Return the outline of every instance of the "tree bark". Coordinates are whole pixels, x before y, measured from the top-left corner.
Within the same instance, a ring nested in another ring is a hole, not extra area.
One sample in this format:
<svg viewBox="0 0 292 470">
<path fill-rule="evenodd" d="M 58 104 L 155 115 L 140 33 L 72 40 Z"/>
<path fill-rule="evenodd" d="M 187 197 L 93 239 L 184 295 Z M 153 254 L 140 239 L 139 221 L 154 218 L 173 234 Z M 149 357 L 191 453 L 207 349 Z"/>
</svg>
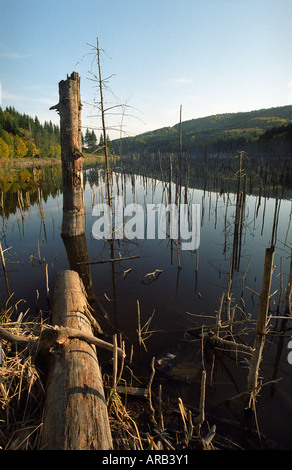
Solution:
<svg viewBox="0 0 292 470">
<path fill-rule="evenodd" d="M 82 150 L 81 121 L 81 115 L 80 80 L 79 75 L 74 71 L 68 79 L 59 82 L 59 103 L 49 109 L 56 109 L 60 115 L 60 127 L 61 149 L 63 188 L 63 210 L 62 233 L 62 237 L 75 236 L 82 234 L 85 228 L 84 215 L 83 180 L 83 174 L 82 163 L 83 159 Z"/>
<path fill-rule="evenodd" d="M 285 314 L 290 315 L 291 315 L 291 302 L 292 284 L 292 249 L 291 251 L 290 268 L 288 281 L 285 294 Z"/>
<path fill-rule="evenodd" d="M 85 233 L 72 237 L 63 237 L 63 242 L 66 250 L 69 263 L 71 270 L 78 272 L 86 290 L 87 296 L 90 304 L 93 305 L 96 298 L 94 292 L 92 283 L 92 279 L 89 260 L 86 240 Z"/>
<path fill-rule="evenodd" d="M 259 302 L 258 316 L 253 347 L 253 351 L 250 362 L 248 380 L 248 390 L 255 391 L 258 385 L 258 378 L 261 359 L 265 341 L 267 319 L 268 315 L 270 300 L 270 293 L 272 278 L 275 247 L 266 248 L 263 278 Z"/>
<path fill-rule="evenodd" d="M 41 448 L 45 450 L 109 450 L 113 448 L 106 401 L 105 399 L 102 378 L 95 347 L 82 340 L 73 338 L 66 340 L 51 352 L 47 387 L 44 408 L 43 427 L 41 443 Z M 69 328 L 78 329 L 84 333 L 92 335 L 92 328 L 86 312 L 88 308 L 87 300 L 84 287 L 77 272 L 70 270 L 59 273 L 55 286 L 52 310 L 52 324 Z"/>
</svg>

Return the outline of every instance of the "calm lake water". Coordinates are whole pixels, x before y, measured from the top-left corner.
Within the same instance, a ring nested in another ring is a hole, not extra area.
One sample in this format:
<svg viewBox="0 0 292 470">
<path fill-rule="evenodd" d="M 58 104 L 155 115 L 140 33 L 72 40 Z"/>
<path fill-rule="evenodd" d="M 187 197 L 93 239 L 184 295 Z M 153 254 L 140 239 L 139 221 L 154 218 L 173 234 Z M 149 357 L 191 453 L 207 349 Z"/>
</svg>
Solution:
<svg viewBox="0 0 292 470">
<path fill-rule="evenodd" d="M 71 241 L 65 242 L 61 238 L 62 208 L 62 193 L 58 188 L 58 177 L 54 189 L 46 190 L 45 196 L 38 201 L 32 198 L 29 207 L 20 210 L 17 200 L 14 208 L 8 190 L 3 201 L 10 201 L 10 206 L 2 217 L 1 240 L 7 267 L 9 290 L 12 295 L 8 305 L 17 304 L 17 313 L 28 311 L 28 316 L 34 315 L 36 302 L 40 309 L 47 312 L 46 269 L 47 265 L 51 301 L 57 273 L 85 260 L 93 262 L 121 256 L 134 258 L 115 263 L 79 265 L 80 273 L 87 286 L 92 285 L 91 296 L 99 299 L 104 310 L 99 316 L 102 327 L 109 340 L 115 330 L 123 333 L 128 355 L 132 345 L 134 350 L 132 369 L 139 375 L 142 369 L 147 374 L 152 357 L 157 359 L 157 376 L 164 378 L 163 391 L 174 398 L 180 396 L 186 405 L 197 408 L 199 403 L 201 372 L 200 340 L 185 334 L 188 329 L 203 325 L 214 325 L 222 294 L 226 292 L 233 242 L 236 195 L 215 193 L 193 188 L 188 189 L 187 198 L 188 204 L 200 204 L 200 246 L 196 251 L 181 250 L 170 238 L 150 240 L 97 240 L 91 231 L 98 217 L 93 215 L 93 205 L 105 201 L 106 189 L 103 170 L 96 168 L 85 170 L 86 234 L 78 245 Z M 288 343 L 291 336 L 291 322 L 271 319 L 271 330 L 285 330 L 285 337 L 271 335 L 266 342 L 261 372 L 263 382 L 282 379 L 263 387 L 259 397 L 257 414 L 260 430 L 271 442 L 271 447 L 292 448 L 291 428 L 292 404 L 292 366 L 288 362 Z M 276 200 L 247 194 L 244 209 L 239 266 L 234 271 L 232 286 L 232 305 L 241 316 L 250 314 L 252 318 L 257 319 L 258 294 L 261 288 L 264 263 L 265 249 L 270 247 Z M 206 393 L 206 412 L 234 423 L 240 422 L 242 413 L 230 405 L 229 399 L 246 389 L 248 369 L 241 356 L 231 359 L 222 352 L 213 371 L 212 386 L 208 383 Z M 284 315 L 284 294 L 280 297 L 281 280 L 285 291 L 289 272 L 292 234 L 291 219 L 291 200 L 280 200 L 273 277 L 271 293 L 277 291 L 271 299 L 270 314 Z M 122 196 L 125 204 L 137 203 L 144 207 L 148 204 L 168 204 L 169 185 L 153 178 L 136 175 L 122 175 L 118 172 L 112 172 L 113 196 Z M 138 326 L 137 300 L 141 310 L 141 327 L 153 315 L 149 328 L 151 336 L 145 339 L 146 350 L 142 347 L 139 353 L 137 330 Z M 160 360 L 167 356 L 177 363 L 176 374 L 170 375 Z M 8 296 L 4 275 L 0 270 L 1 302 L 4 306 Z M 254 334 L 252 330 L 245 340 L 252 345 Z M 211 363 L 206 359 L 207 374 L 210 378 Z M 172 184 L 172 198 L 176 187 Z M 154 279 L 148 274 L 156 272 Z M 23 189 L 23 201 L 27 194 Z M 99 314 L 100 306 L 95 304 Z"/>
</svg>

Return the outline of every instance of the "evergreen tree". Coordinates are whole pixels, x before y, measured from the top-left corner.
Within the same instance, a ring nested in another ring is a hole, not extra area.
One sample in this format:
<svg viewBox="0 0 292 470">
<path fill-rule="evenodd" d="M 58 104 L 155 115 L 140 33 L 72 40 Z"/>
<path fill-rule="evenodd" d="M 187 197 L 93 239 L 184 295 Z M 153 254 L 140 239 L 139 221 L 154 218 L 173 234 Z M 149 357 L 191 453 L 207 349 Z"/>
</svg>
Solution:
<svg viewBox="0 0 292 470">
<path fill-rule="evenodd" d="M 98 148 L 98 153 L 101 154 L 104 152 L 104 143 L 103 132 L 102 134 L 101 132 L 100 137 Z"/>
<path fill-rule="evenodd" d="M 91 133 L 87 127 L 84 139 L 84 145 L 86 149 L 90 152 L 94 152 L 96 150 L 97 146 L 97 138 L 95 133 L 92 129 Z"/>
<path fill-rule="evenodd" d="M 91 151 L 92 151 L 96 150 L 97 144 L 97 138 L 95 133 L 94 130 L 92 130 L 91 135 L 91 140 L 90 145 Z"/>
<path fill-rule="evenodd" d="M 98 152 L 99 154 L 103 154 L 104 152 L 104 140 L 103 135 L 101 132 L 98 148 L 99 148 Z M 108 153 L 111 154 L 113 153 L 113 150 L 112 143 L 108 135 L 107 136 L 107 145 Z"/>
</svg>

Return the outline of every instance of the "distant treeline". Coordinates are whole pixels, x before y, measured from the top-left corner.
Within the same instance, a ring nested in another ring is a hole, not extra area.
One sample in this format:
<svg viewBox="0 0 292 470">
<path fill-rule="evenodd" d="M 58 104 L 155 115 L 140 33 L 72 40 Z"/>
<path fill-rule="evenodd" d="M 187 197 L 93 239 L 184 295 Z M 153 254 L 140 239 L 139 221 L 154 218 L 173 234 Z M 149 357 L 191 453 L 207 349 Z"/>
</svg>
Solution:
<svg viewBox="0 0 292 470">
<path fill-rule="evenodd" d="M 205 157 L 221 154 L 233 154 L 239 150 L 244 151 L 253 155 L 273 154 L 290 155 L 292 147 L 292 106 L 286 106 L 241 113 L 220 114 L 182 122 L 182 152 L 191 157 Z M 49 158 L 60 157 L 61 153 L 59 126 L 46 121 L 42 124 L 37 117 L 33 118 L 25 114 L 21 114 L 12 107 L 7 107 L 4 111 L 0 106 L 0 158 Z M 135 154 L 144 156 L 159 152 L 164 153 L 177 153 L 179 149 L 179 141 L 180 123 L 172 127 L 167 127 L 135 136 L 111 141 L 107 136 L 108 153 L 128 155 Z M 103 134 L 98 140 L 94 131 L 86 130 L 82 138 L 83 151 L 98 155 L 104 152 Z"/>
<path fill-rule="evenodd" d="M 0 106 L 0 158 L 8 159 L 11 158 L 52 158 L 61 156 L 60 135 L 60 127 L 47 120 L 42 124 L 37 117 L 33 118 L 26 114 L 22 114 L 16 111 L 14 107 L 7 107 L 3 110 Z M 102 133 L 98 143 L 95 131 L 87 129 L 82 136 L 82 145 L 85 153 L 92 153 L 96 155 L 104 154 L 104 144 Z M 112 145 L 109 137 L 107 137 L 107 143 L 109 155 L 113 153 Z"/>
<path fill-rule="evenodd" d="M 58 126 L 53 124 L 51 121 L 41 124 L 37 117 L 33 118 L 25 114 L 21 114 L 12 107 L 7 107 L 4 111 L 0 106 L 0 158 L 52 158 L 61 156 L 60 137 L 60 131 Z"/>
<path fill-rule="evenodd" d="M 99 143 L 97 143 L 97 138 L 96 134 L 94 130 L 90 131 L 87 127 L 85 134 L 83 135 L 82 133 L 82 146 L 84 151 L 90 153 L 97 155 L 103 154 L 105 146 L 104 145 L 104 138 L 102 132 L 100 135 Z M 112 155 L 113 151 L 112 144 L 110 139 L 108 135 L 107 137 L 107 145 L 108 153 Z"/>
<path fill-rule="evenodd" d="M 291 154 L 292 134 L 292 106 L 285 106 L 248 112 L 220 114 L 182 122 L 182 151 L 190 156 L 206 157 L 220 153 L 233 153 L 239 150 L 243 150 L 254 155 L 273 154 Z M 115 151 L 118 155 L 121 147 L 123 155 L 137 154 L 144 155 L 158 152 L 165 153 L 177 153 L 179 148 L 179 137 L 180 123 L 172 127 L 167 127 L 133 137 L 132 136 L 111 142 Z"/>
</svg>

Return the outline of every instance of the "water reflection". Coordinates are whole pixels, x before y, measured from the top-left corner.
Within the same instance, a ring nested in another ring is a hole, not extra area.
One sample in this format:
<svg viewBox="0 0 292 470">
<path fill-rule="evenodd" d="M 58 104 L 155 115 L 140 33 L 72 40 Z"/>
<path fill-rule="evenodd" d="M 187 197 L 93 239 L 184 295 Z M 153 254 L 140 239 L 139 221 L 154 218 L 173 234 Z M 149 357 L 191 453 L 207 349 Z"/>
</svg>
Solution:
<svg viewBox="0 0 292 470">
<path fill-rule="evenodd" d="M 166 204 L 179 201 L 200 205 L 200 245 L 196 251 L 182 250 L 180 242 L 169 237 L 152 240 L 123 239 L 97 240 L 91 232 L 96 219 L 92 212 L 95 205 L 106 201 L 106 183 L 103 169 L 94 168 L 85 171 L 85 233 L 77 237 L 61 238 L 62 212 L 62 194 L 56 189 L 46 193 L 42 190 L 27 197 L 22 189 L 23 203 L 20 195 L 5 195 L 2 216 L 1 241 L 4 252 L 10 292 L 14 292 L 14 302 L 23 299 L 27 308 L 34 312 L 35 296 L 38 291 L 41 308 L 46 309 L 45 265 L 47 264 L 51 293 L 58 271 L 70 268 L 78 271 L 92 300 L 96 299 L 96 306 L 103 319 L 102 329 L 110 336 L 115 330 L 124 334 L 128 356 L 133 345 L 133 366 L 140 366 L 141 361 L 147 366 L 153 357 L 164 359 L 168 353 L 177 364 L 168 377 L 170 391 L 197 406 L 198 400 L 201 365 L 200 342 L 192 343 L 184 337 L 187 330 L 212 325 L 223 294 L 222 315 L 225 322 L 239 314 L 243 319 L 249 314 L 256 319 L 264 265 L 265 250 L 272 242 L 276 245 L 272 283 L 270 312 L 280 318 L 270 320 L 271 332 L 263 362 L 264 371 L 270 379 L 283 378 L 282 383 L 274 383 L 263 389 L 261 399 L 273 407 L 274 430 L 275 436 L 285 440 L 289 427 L 287 416 L 292 412 L 291 397 L 291 367 L 287 361 L 287 338 L 291 333 L 291 324 L 287 318 L 281 318 L 285 313 L 285 293 L 290 269 L 292 204 L 290 200 L 272 198 L 261 194 L 253 195 L 247 194 L 245 180 L 241 178 L 239 191 L 221 193 L 192 187 L 190 182 L 179 191 L 171 178 L 159 179 L 150 176 L 129 174 L 113 170 L 111 177 L 112 197 L 122 197 L 124 207 L 129 204 L 140 204 L 143 208 L 150 204 Z M 235 355 L 232 359 L 217 350 L 215 364 L 211 353 L 208 372 L 212 373 L 212 385 L 208 390 L 207 403 L 210 411 L 226 416 L 226 399 L 235 395 L 246 387 L 246 372 L 237 366 L 241 359 Z M 137 300 L 139 304 L 141 328 L 151 319 L 151 334 L 145 342 L 146 348 L 139 349 Z M 1 299 L 3 304 L 8 300 L 4 272 L 1 271 Z M 270 424 L 260 409 L 261 423 Z M 248 342 L 253 340 L 252 331 L 243 338 Z M 229 401 L 229 412 L 235 417 L 236 412 Z M 10 206 L 13 198 L 16 207 Z"/>
<path fill-rule="evenodd" d="M 83 283 L 87 293 L 89 302 L 93 304 L 95 300 L 94 290 L 93 289 L 91 272 L 88 255 L 87 245 L 85 233 L 76 236 L 68 237 L 63 237 L 63 241 L 66 251 L 68 258 L 70 269 L 74 271 L 77 271 Z"/>
</svg>

